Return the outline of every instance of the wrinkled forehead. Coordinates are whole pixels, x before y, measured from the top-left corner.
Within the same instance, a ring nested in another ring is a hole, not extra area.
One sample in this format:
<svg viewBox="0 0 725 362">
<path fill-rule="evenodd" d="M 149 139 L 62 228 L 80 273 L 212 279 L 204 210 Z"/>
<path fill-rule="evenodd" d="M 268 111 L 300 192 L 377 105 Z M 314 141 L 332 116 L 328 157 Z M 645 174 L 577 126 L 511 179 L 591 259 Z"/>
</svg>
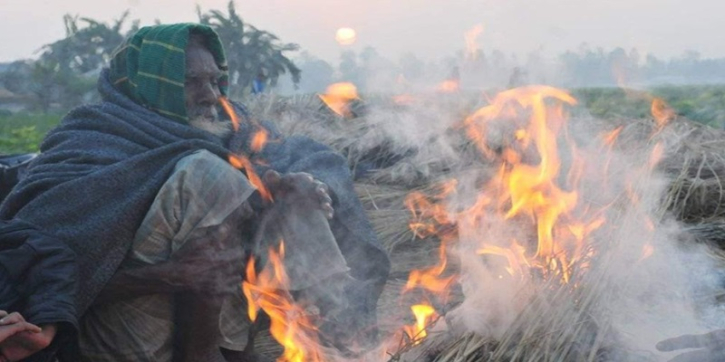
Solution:
<svg viewBox="0 0 725 362">
<path fill-rule="evenodd" d="M 223 73 L 218 66 L 212 53 L 203 41 L 203 37 L 191 35 L 186 48 L 186 77 L 211 76 L 221 77 Z"/>
</svg>

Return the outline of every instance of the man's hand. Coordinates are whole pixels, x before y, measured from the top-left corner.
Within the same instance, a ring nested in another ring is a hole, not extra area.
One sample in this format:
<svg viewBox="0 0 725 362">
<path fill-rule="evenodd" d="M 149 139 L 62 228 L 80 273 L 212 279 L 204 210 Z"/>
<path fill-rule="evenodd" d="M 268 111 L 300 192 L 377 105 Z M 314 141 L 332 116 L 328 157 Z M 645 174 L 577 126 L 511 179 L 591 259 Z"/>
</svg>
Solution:
<svg viewBox="0 0 725 362">
<path fill-rule="evenodd" d="M 288 202 L 304 204 L 311 209 L 318 209 L 322 210 L 328 219 L 332 219 L 334 212 L 329 187 L 321 181 L 314 179 L 312 175 L 303 172 L 281 175 L 277 172 L 273 170 L 269 170 L 264 175 L 264 181 L 275 199 L 283 199 Z"/>
<path fill-rule="evenodd" d="M 162 280 L 167 280 L 170 284 L 178 286 L 180 291 L 186 291 L 194 293 L 203 293 L 224 294 L 233 292 L 240 287 L 245 265 L 241 246 L 225 247 L 217 240 L 211 240 L 194 241 L 185 245 L 173 255 L 171 260 L 165 263 L 169 271 L 166 277 L 161 276 Z"/>
<path fill-rule="evenodd" d="M 660 351 L 668 352 L 683 349 L 696 349 L 696 350 L 680 354 L 671 359 L 670 362 L 712 362 L 725 361 L 725 330 L 717 330 L 709 333 L 698 335 L 685 335 L 665 340 L 657 343 L 656 348 Z"/>
<path fill-rule="evenodd" d="M 244 265 L 241 245 L 237 247 L 224 248 L 212 237 L 205 239 L 195 240 L 183 246 L 180 250 L 173 254 L 171 260 L 158 264 L 120 270 L 116 272 L 109 282 L 94 301 L 94 304 L 103 304 L 152 294 L 185 292 L 200 293 L 225 294 L 234 292 L 241 284 Z"/>
<path fill-rule="evenodd" d="M 21 314 L 16 312 L 9 314 L 4 311 L 0 311 L 0 362 L 19 361 L 47 347 L 52 341 L 56 333 L 56 329 L 55 325 L 48 325 L 41 329 L 41 328 L 25 321 Z"/>
</svg>

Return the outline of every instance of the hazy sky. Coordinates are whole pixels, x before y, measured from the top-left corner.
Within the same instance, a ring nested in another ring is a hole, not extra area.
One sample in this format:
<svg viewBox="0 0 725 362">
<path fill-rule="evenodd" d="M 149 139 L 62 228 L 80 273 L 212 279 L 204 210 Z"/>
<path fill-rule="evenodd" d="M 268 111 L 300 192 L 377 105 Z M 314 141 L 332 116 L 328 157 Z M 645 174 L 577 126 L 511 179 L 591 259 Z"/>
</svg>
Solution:
<svg viewBox="0 0 725 362">
<path fill-rule="evenodd" d="M 285 41 L 298 43 L 306 50 L 327 60 L 336 60 L 342 47 L 334 41 L 335 30 L 340 27 L 352 27 L 358 31 L 358 42 L 348 48 L 358 50 L 368 45 L 376 48 L 382 55 L 394 59 L 407 52 L 412 52 L 424 59 L 438 59 L 464 47 L 464 32 L 481 23 L 485 29 L 478 42 L 483 49 L 497 48 L 509 52 L 526 52 L 540 48 L 545 54 L 554 54 L 587 43 L 591 46 L 637 48 L 644 54 L 651 53 L 660 56 L 680 55 L 686 48 L 698 51 L 705 57 L 725 57 L 725 1 L 721 0 L 355 0 L 236 0 L 237 8 L 244 19 L 260 28 L 272 31 Z M 155 18 L 165 22 L 195 21 L 195 4 L 200 4 L 203 9 L 225 9 L 228 0 L 0 0 L 0 62 L 31 56 L 42 45 L 63 37 L 62 14 L 71 13 L 106 21 L 116 18 L 126 9 L 131 10 L 131 18 L 141 18 L 143 24 L 151 24 Z"/>
</svg>

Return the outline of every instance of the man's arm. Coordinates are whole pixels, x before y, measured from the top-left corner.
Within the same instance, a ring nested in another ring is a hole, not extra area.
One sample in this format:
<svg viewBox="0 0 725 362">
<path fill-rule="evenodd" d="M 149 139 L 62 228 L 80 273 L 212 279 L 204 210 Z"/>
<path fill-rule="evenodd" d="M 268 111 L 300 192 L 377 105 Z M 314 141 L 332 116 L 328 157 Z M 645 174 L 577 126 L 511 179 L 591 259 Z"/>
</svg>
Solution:
<svg viewBox="0 0 725 362">
<path fill-rule="evenodd" d="M 145 266 L 136 268 L 117 271 L 102 290 L 94 301 L 94 304 L 104 304 L 110 302 L 133 298 L 145 295 L 164 293 L 177 293 L 185 289 L 169 278 L 173 275 L 173 266 L 168 263 L 161 264 Z"/>
<path fill-rule="evenodd" d="M 218 253 L 204 243 L 194 243 L 198 245 L 187 245 L 176 253 L 172 260 L 158 264 L 118 270 L 95 299 L 94 304 L 101 304 L 148 295 L 155 294 L 186 292 L 197 292 L 226 293 L 238 288 L 241 282 L 241 274 L 236 278 L 229 277 L 228 269 L 231 263 L 240 263 L 242 259 L 240 253 L 242 248 L 229 250 L 225 253 Z M 242 270 L 243 266 L 236 267 Z"/>
</svg>

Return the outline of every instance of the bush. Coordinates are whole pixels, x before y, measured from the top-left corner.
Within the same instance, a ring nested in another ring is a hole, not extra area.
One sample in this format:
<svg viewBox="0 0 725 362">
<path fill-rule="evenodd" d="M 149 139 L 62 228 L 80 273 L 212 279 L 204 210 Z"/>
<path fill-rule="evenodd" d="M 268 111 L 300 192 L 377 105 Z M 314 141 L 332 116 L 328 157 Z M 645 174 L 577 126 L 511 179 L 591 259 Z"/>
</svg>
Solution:
<svg viewBox="0 0 725 362">
<path fill-rule="evenodd" d="M 37 152 L 39 149 L 39 145 L 44 135 L 37 131 L 35 126 L 27 126 L 10 130 L 7 134 L 0 135 L 0 153 L 12 154 L 17 153 L 24 153 Z"/>
<path fill-rule="evenodd" d="M 39 114 L 19 113 L 10 115 L 0 115 L 0 154 L 24 153 L 35 152 L 39 151 L 39 146 L 44 136 L 49 130 L 57 125 L 61 117 L 59 114 Z"/>
</svg>

